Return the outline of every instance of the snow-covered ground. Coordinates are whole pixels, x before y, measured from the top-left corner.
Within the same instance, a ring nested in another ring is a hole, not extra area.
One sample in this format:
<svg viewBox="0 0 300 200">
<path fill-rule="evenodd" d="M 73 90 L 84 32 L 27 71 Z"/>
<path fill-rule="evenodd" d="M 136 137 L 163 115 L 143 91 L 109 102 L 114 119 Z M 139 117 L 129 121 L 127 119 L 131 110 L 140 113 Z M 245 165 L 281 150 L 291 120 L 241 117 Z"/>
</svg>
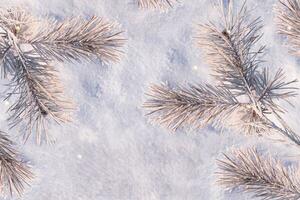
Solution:
<svg viewBox="0 0 300 200">
<path fill-rule="evenodd" d="M 27 189 L 22 199 L 27 200 L 153 200 L 161 199 L 172 200 L 236 200 L 251 199 L 250 196 L 240 194 L 236 191 L 225 191 L 215 183 L 216 158 L 231 148 L 257 144 L 262 150 L 269 150 L 272 154 L 291 161 L 296 160 L 296 151 L 285 145 L 261 138 L 242 136 L 236 133 L 224 132 L 222 134 L 210 127 L 202 130 L 183 130 L 173 133 L 149 122 L 141 106 L 145 98 L 144 94 L 151 83 L 167 82 L 174 83 L 187 83 L 208 82 L 213 83 L 213 79 L 209 77 L 210 69 L 202 59 L 201 52 L 195 44 L 194 36 L 198 23 L 216 18 L 217 14 L 211 7 L 212 0 L 183 0 L 181 4 L 165 13 L 139 10 L 133 0 L 0 0 L 0 6 L 5 7 L 12 5 L 25 6 L 36 15 L 47 15 L 60 19 L 65 17 L 82 15 L 87 16 L 98 15 L 111 20 L 117 21 L 128 39 L 121 62 L 117 64 L 102 65 L 98 62 L 75 64 L 57 64 L 65 84 L 67 93 L 79 105 L 74 117 L 74 123 L 61 126 L 53 126 L 49 132 L 57 138 L 56 144 L 51 146 L 36 146 L 33 139 L 23 146 L 20 141 L 20 149 L 31 163 L 36 176 L 31 187 Z M 247 4 L 255 16 L 262 16 L 265 25 L 262 43 L 267 44 L 266 65 L 273 67 L 283 67 L 287 72 L 289 77 L 299 77 L 299 67 L 296 58 L 289 55 L 283 41 L 275 32 L 272 9 L 277 0 L 248 0 Z M 296 131 L 300 133 L 299 118 L 300 102 L 295 100 L 296 108 L 286 107 L 290 112 L 286 119 Z M 6 115 L 4 115 L 7 104 L 0 104 L 2 129 L 7 130 Z M 10 134 L 17 135 L 17 130 L 13 129 Z"/>
</svg>

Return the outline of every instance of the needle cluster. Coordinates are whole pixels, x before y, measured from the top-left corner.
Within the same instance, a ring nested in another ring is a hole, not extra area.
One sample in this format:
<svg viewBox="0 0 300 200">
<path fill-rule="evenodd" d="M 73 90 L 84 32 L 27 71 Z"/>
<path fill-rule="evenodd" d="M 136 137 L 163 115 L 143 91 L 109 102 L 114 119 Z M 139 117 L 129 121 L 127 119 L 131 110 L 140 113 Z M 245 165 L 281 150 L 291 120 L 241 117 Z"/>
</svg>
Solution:
<svg viewBox="0 0 300 200">
<path fill-rule="evenodd" d="M 57 69 L 52 65 L 57 61 L 75 61 L 79 62 L 81 59 L 90 60 L 97 58 L 104 62 L 115 62 L 119 60 L 121 53 L 121 48 L 124 44 L 124 39 L 121 32 L 115 24 L 95 16 L 87 19 L 80 17 L 58 21 L 51 19 L 42 19 L 32 15 L 25 10 L 17 8 L 0 9 L 0 55 L 2 67 L 1 70 L 2 77 L 10 79 L 7 99 L 15 101 L 9 108 L 10 116 L 8 120 L 11 127 L 21 125 L 26 141 L 32 133 L 36 133 L 36 139 L 39 144 L 44 138 L 48 142 L 47 124 L 53 121 L 61 123 L 70 121 L 70 111 L 72 111 L 73 105 L 69 100 L 65 98 L 64 89 L 59 78 L 59 74 Z"/>
<path fill-rule="evenodd" d="M 138 0 L 138 5 L 140 8 L 147 9 L 158 9 L 163 10 L 173 7 L 174 4 L 178 2 L 178 0 Z"/>
<path fill-rule="evenodd" d="M 218 183 L 229 189 L 237 187 L 242 192 L 250 192 L 257 198 L 267 200 L 295 200 L 300 198 L 300 183 L 299 174 L 300 172 L 296 166 L 287 166 L 281 161 L 272 157 L 271 155 L 262 156 L 256 148 L 248 148 L 244 149 L 236 149 L 228 154 L 224 154 L 223 158 L 218 160 L 219 171 L 216 173 L 218 177 Z"/>
<path fill-rule="evenodd" d="M 227 7 L 223 5 L 220 6 L 222 16 L 221 23 L 210 22 L 199 25 L 197 38 L 197 43 L 204 53 L 204 57 L 211 68 L 216 82 L 216 86 L 210 86 L 206 84 L 200 84 L 192 86 L 180 87 L 173 89 L 165 85 L 152 86 L 149 93 L 147 94 L 148 98 L 144 105 L 149 112 L 148 114 L 156 121 L 174 130 L 182 126 L 192 125 L 197 128 L 209 125 L 217 125 L 216 127 L 234 128 L 240 132 L 248 134 L 262 134 L 274 130 L 285 136 L 294 143 L 300 145 L 300 138 L 287 125 L 281 116 L 285 111 L 280 105 L 280 101 L 289 101 L 290 98 L 297 95 L 296 80 L 286 78 L 284 71 L 280 68 L 274 73 L 270 73 L 271 68 L 263 66 L 262 54 L 264 53 L 265 46 L 261 46 L 259 43 L 262 36 L 261 31 L 262 26 L 260 18 L 252 19 L 245 5 L 237 12 L 233 10 L 231 2 Z M 277 124 L 270 119 L 277 118 Z"/>
</svg>

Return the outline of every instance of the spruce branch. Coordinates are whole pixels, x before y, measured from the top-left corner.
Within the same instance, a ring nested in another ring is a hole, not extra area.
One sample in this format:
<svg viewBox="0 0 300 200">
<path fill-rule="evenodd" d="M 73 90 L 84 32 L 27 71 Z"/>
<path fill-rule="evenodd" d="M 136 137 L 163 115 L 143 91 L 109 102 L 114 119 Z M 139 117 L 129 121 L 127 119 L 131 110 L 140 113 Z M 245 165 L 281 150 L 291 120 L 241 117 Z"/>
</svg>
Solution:
<svg viewBox="0 0 300 200">
<path fill-rule="evenodd" d="M 279 34 L 280 34 L 287 37 L 289 46 L 289 49 L 291 53 L 297 56 L 300 56 L 300 41 L 299 37 L 300 29 L 300 1 L 298 0 L 279 0 L 278 4 L 276 5 L 274 10 L 275 12 L 277 25 Z"/>
<path fill-rule="evenodd" d="M 244 149 L 236 149 L 230 153 L 224 155 L 222 159 L 217 160 L 219 170 L 217 171 L 218 183 L 228 189 L 239 188 L 243 192 L 252 193 L 254 197 L 267 200 L 275 199 L 278 200 L 296 200 L 300 198 L 300 188 L 299 169 L 295 166 L 286 166 L 282 161 L 273 158 L 269 155 L 263 156 L 254 148 L 248 148 Z"/>
<path fill-rule="evenodd" d="M 200 25 L 197 41 L 198 45 L 204 50 L 206 60 L 212 68 L 214 72 L 213 76 L 217 80 L 217 84 L 216 88 L 222 88 L 227 90 L 232 97 L 231 98 L 236 100 L 237 105 L 247 105 L 245 109 L 240 109 L 237 116 L 235 112 L 236 119 L 243 121 L 237 123 L 242 127 L 248 128 L 239 128 L 240 132 L 253 133 L 263 133 L 267 131 L 274 130 L 286 137 L 295 144 L 300 145 L 300 138 L 287 124 L 281 116 L 285 111 L 279 106 L 282 100 L 289 102 L 290 98 L 297 95 L 297 87 L 295 87 L 296 80 L 287 80 L 284 72 L 281 68 L 272 76 L 269 68 L 262 66 L 263 61 L 261 58 L 264 52 L 265 46 L 259 46 L 259 42 L 261 37 L 260 31 L 262 27 L 260 18 L 252 19 L 244 3 L 238 12 L 234 12 L 232 0 L 227 7 L 222 4 L 219 5 L 222 15 L 221 23 L 210 22 L 205 24 Z M 160 93 L 154 90 L 154 94 L 150 95 L 150 100 L 145 102 L 152 102 L 160 98 L 160 103 L 173 108 L 171 109 L 161 109 L 164 105 L 150 107 L 145 108 L 150 110 L 150 116 L 155 113 L 155 117 L 164 121 L 158 120 L 164 124 L 173 124 L 174 120 L 181 123 L 175 126 L 171 126 L 172 130 L 178 128 L 178 125 L 186 125 L 187 122 L 185 112 L 190 113 L 189 102 L 185 102 L 185 106 L 178 104 L 175 100 L 175 96 L 160 96 Z M 192 115 L 193 121 L 197 123 L 206 119 L 201 119 L 202 115 Z M 193 113 L 201 112 L 207 108 L 200 104 Z M 222 114 L 220 118 L 214 117 L 207 122 L 214 125 L 213 119 L 223 119 Z M 232 124 L 226 122 L 227 128 L 231 128 Z M 276 118 L 276 122 L 270 120 L 274 117 Z M 198 94 L 195 98 L 201 99 Z M 151 109 L 157 110 L 154 113 Z M 178 110 L 182 112 L 174 112 Z M 173 116 L 168 118 L 167 116 Z"/>
<path fill-rule="evenodd" d="M 21 195 L 26 185 L 29 185 L 30 180 L 33 178 L 33 174 L 30 169 L 28 165 L 21 159 L 20 160 L 20 155 L 16 150 L 12 141 L 11 141 L 5 136 L 3 132 L 1 132 L 0 135 L 0 192 L 4 193 L 9 192 L 12 196 L 14 192 L 15 193 L 18 193 L 16 194 Z"/>
<path fill-rule="evenodd" d="M 158 9 L 163 10 L 173 7 L 174 4 L 178 2 L 178 0 L 138 0 L 138 5 L 140 8 L 147 9 Z"/>
</svg>

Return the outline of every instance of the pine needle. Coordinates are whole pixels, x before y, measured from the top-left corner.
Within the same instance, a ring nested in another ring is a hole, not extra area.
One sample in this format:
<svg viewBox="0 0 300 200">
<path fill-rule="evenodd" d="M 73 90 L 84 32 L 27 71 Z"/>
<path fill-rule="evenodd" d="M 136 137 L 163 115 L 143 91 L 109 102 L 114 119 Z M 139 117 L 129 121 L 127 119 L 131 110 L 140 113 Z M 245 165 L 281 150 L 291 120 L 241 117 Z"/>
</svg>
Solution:
<svg viewBox="0 0 300 200">
<path fill-rule="evenodd" d="M 210 113 L 212 108 L 208 107 L 206 103 L 202 103 L 206 90 L 198 89 L 181 89 L 177 92 L 167 89 L 163 89 L 163 96 L 161 91 L 156 89 L 149 93 L 150 100 L 146 102 L 146 109 L 150 110 L 150 115 L 157 119 L 158 122 L 174 130 L 181 126 L 188 125 L 190 121 L 194 122 L 200 122 L 198 127 L 210 124 L 220 124 L 219 121 L 228 122 L 223 124 L 229 128 L 237 125 L 239 132 L 250 134 L 256 133 L 257 134 L 266 133 L 275 130 L 297 145 L 300 145 L 300 137 L 295 133 L 290 128 L 280 115 L 286 111 L 279 104 L 282 100 L 287 101 L 296 96 L 298 87 L 293 86 L 298 80 L 287 80 L 285 74 L 282 69 L 278 69 L 273 76 L 269 68 L 262 66 L 263 61 L 261 58 L 264 52 L 265 46 L 260 46 L 259 43 L 262 36 L 261 31 L 262 26 L 260 18 L 252 19 L 244 3 L 239 11 L 235 12 L 233 9 L 233 1 L 229 1 L 228 5 L 219 4 L 219 9 L 222 14 L 221 23 L 210 22 L 199 26 L 197 41 L 198 45 L 204 50 L 206 60 L 214 72 L 213 76 L 217 81 L 216 88 L 228 91 L 226 97 L 219 94 L 215 93 L 221 101 L 214 101 L 213 110 L 222 107 L 224 102 L 228 99 L 235 99 L 235 111 L 224 117 L 222 111 Z M 195 106 L 190 106 L 189 97 L 193 96 L 193 101 L 199 103 Z M 278 124 L 272 121 L 272 117 L 277 118 Z M 226 119 L 233 119 L 234 123 L 230 123 Z M 204 112 L 212 115 L 203 115 Z M 156 104 L 149 104 L 149 102 L 155 102 Z M 179 96 L 181 98 L 179 104 L 178 101 Z M 182 94 L 187 95 L 182 98 Z"/>
<path fill-rule="evenodd" d="M 240 103 L 230 91 L 223 87 L 216 87 L 209 85 L 190 85 L 187 87 L 179 87 L 175 89 L 171 89 L 166 86 L 152 85 L 150 91 L 147 95 L 150 98 L 143 104 L 144 108 L 148 110 L 148 115 L 152 116 L 155 122 L 164 125 L 168 128 L 175 131 L 182 126 L 186 126 L 188 125 L 199 128 L 212 124 L 216 127 L 219 128 L 229 127 L 238 129 L 239 131 L 243 130 L 247 133 L 252 134 L 252 132 L 260 132 L 260 129 L 266 127 L 261 120 L 254 115 L 248 115 L 248 113 L 252 114 L 250 104 Z"/>
<path fill-rule="evenodd" d="M 29 168 L 20 158 L 20 156 L 18 152 L 14 149 L 13 144 L 1 131 L 0 138 L 0 189 L 1 193 L 9 192 L 12 196 L 14 192 L 15 193 L 18 193 L 16 194 L 21 195 L 26 185 L 29 185 L 29 181 L 33 178 L 33 175 Z"/>
<path fill-rule="evenodd" d="M 116 24 L 95 16 L 88 19 L 77 17 L 59 22 L 52 19 L 42 19 L 32 15 L 25 10 L 18 8 L 12 8 L 8 9 L 0 9 L 0 55 L 2 67 L 1 72 L 3 78 L 12 77 L 11 81 L 8 85 L 8 94 L 7 99 L 16 100 L 9 109 L 10 116 L 8 120 L 11 128 L 21 125 L 23 134 L 26 141 L 33 132 L 36 135 L 37 143 L 41 143 L 44 138 L 47 143 L 49 140 L 49 135 L 47 134 L 48 124 L 53 121 L 59 123 L 64 123 L 70 121 L 70 112 L 73 108 L 72 103 L 64 97 L 63 88 L 60 81 L 57 69 L 52 66 L 54 62 L 75 61 L 79 62 L 83 59 L 90 61 L 97 58 L 104 62 L 117 62 L 122 54 L 121 47 L 123 47 L 125 40 L 122 35 L 123 32 L 119 30 Z"/>
<path fill-rule="evenodd" d="M 46 131 L 47 123 L 50 119 L 55 121 L 58 123 L 62 123 L 69 122 L 70 120 L 69 112 L 73 110 L 72 103 L 64 98 L 63 88 L 60 83 L 56 70 L 51 66 L 47 62 L 32 51 L 26 52 L 22 52 L 20 51 L 17 58 L 13 58 L 16 62 L 16 68 L 15 73 L 9 85 L 9 89 L 7 99 L 18 96 L 17 100 L 12 104 L 8 110 L 11 116 L 8 119 L 10 127 L 12 128 L 20 124 L 25 125 L 24 130 L 23 128 L 25 142 L 32 133 L 32 132 L 36 133 L 36 140 L 39 145 L 44 138 L 46 142 L 50 141 Z"/>
<path fill-rule="evenodd" d="M 289 49 L 291 53 L 297 56 L 300 56 L 300 41 L 299 37 L 300 27 L 300 1 L 298 0 L 279 0 L 279 2 L 275 7 L 276 22 L 277 24 L 279 34 L 280 34 L 287 37 L 289 44 Z"/>
<path fill-rule="evenodd" d="M 123 31 L 119 31 L 116 24 L 106 21 L 99 17 L 94 16 L 87 20 L 80 17 L 77 17 L 59 22 L 55 21 L 50 23 L 41 23 L 35 34 L 28 38 L 27 42 L 32 45 L 39 54 L 48 59 L 53 58 L 62 61 L 74 60 L 78 61 L 83 58 L 87 60 L 91 60 L 93 55 L 105 62 L 117 62 L 122 54 L 121 47 L 123 47 L 125 40 L 122 36 Z"/>
<path fill-rule="evenodd" d="M 300 178 L 299 180 L 300 171 L 294 166 L 287 166 L 277 159 L 272 158 L 270 155 L 265 156 L 261 156 L 255 148 L 249 148 L 247 149 L 236 149 L 230 153 L 224 154 L 224 158 L 218 160 L 219 171 L 217 173 L 218 179 L 218 183 L 228 189 L 238 188 L 240 191 L 253 194 L 253 197 L 266 200 L 295 200 L 300 198 Z"/>
<path fill-rule="evenodd" d="M 138 6 L 143 9 L 156 9 L 165 10 L 169 8 L 172 8 L 174 4 L 178 2 L 178 0 L 138 0 Z"/>
</svg>

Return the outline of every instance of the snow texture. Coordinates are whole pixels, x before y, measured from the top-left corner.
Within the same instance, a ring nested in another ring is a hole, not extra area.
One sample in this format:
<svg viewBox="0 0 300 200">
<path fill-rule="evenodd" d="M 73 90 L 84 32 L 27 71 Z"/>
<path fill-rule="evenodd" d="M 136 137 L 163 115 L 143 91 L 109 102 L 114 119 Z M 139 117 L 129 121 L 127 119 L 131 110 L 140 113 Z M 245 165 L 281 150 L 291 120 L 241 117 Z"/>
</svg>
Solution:
<svg viewBox="0 0 300 200">
<path fill-rule="evenodd" d="M 21 199 L 28 200 L 153 200 L 161 199 L 170 200 L 192 200 L 196 199 L 211 200 L 240 200 L 251 199 L 250 195 L 240 194 L 238 190 L 225 191 L 215 183 L 216 159 L 232 147 L 240 147 L 256 145 L 263 151 L 269 150 L 273 155 L 292 162 L 296 162 L 297 151 L 289 146 L 261 137 L 246 137 L 236 133 L 225 131 L 221 133 L 211 127 L 201 130 L 181 130 L 173 133 L 149 122 L 141 106 L 145 98 L 144 94 L 151 83 L 167 82 L 171 84 L 178 83 L 183 84 L 188 83 L 207 82 L 214 83 L 209 75 L 211 71 L 204 61 L 194 39 L 197 24 L 212 19 L 216 19 L 218 14 L 211 5 L 212 0 L 182 0 L 182 3 L 167 12 L 140 10 L 133 0 L 0 0 L 0 6 L 5 7 L 15 5 L 28 8 L 32 13 L 62 19 L 66 17 L 82 15 L 87 16 L 97 15 L 118 22 L 128 38 L 124 56 L 119 64 L 104 65 L 99 62 L 75 64 L 71 63 L 57 64 L 68 94 L 78 105 L 74 118 L 74 123 L 61 126 L 52 126 L 49 132 L 57 139 L 53 146 L 37 146 L 32 139 L 24 145 L 18 140 L 20 150 L 30 162 L 36 177 Z M 266 64 L 274 68 L 283 67 L 290 77 L 299 77 L 300 64 L 295 57 L 289 55 L 284 40 L 277 35 L 272 9 L 277 0 L 248 0 L 247 4 L 255 16 L 261 16 L 265 25 L 262 43 L 267 45 Z M 289 112 L 286 119 L 296 132 L 300 132 L 299 120 L 300 102 L 295 100 L 295 107 L 284 105 Z M 0 105 L 2 130 L 8 131 L 5 112 L 11 102 L 5 102 Z M 9 131 L 13 138 L 18 135 L 17 129 Z M 1 91 L 5 90 L 4 84 L 7 81 L 1 80 Z M 4 199 L 19 199 L 8 197 Z"/>
</svg>

